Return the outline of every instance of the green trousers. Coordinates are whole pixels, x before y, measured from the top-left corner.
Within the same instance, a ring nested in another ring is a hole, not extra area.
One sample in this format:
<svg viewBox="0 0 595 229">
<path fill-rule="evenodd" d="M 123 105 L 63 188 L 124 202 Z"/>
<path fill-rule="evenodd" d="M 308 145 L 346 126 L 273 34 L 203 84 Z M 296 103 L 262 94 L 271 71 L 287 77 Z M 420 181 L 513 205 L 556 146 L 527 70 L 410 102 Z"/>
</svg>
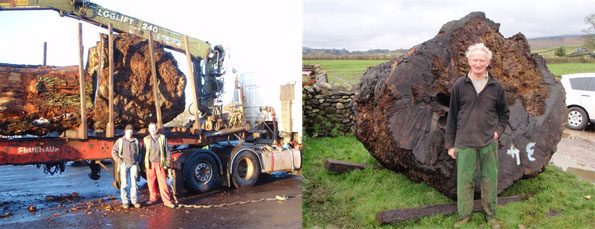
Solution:
<svg viewBox="0 0 595 229">
<path fill-rule="evenodd" d="M 496 214 L 497 198 L 498 164 L 497 142 L 494 142 L 482 148 L 455 148 L 456 153 L 457 173 L 457 199 L 458 197 L 457 207 L 459 220 L 470 216 L 473 210 L 474 190 L 476 178 L 476 172 L 479 161 L 481 172 L 481 189 L 482 207 L 488 219 L 494 218 Z"/>
</svg>

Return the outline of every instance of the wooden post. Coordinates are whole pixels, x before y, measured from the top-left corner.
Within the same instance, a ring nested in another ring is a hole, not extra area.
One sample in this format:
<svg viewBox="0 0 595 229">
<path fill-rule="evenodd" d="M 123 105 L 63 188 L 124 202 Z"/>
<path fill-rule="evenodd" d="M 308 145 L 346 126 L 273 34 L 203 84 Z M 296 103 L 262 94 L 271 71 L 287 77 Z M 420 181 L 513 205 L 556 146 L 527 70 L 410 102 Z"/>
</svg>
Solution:
<svg viewBox="0 0 595 229">
<path fill-rule="evenodd" d="M 99 52 L 99 61 L 97 73 L 97 80 L 99 80 L 101 76 L 102 70 L 102 68 L 103 52 L 102 52 L 104 44 L 101 33 L 99 33 L 100 43 L 97 48 L 98 48 Z M 96 104 L 96 101 L 98 96 L 94 96 L 93 100 L 94 98 L 93 104 Z"/>
<path fill-rule="evenodd" d="M 448 215 L 453 214 L 457 212 L 457 203 L 455 202 L 453 203 L 441 204 L 424 206 L 404 209 L 382 211 L 377 213 L 376 218 L 377 223 L 383 225 L 398 222 L 410 220 L 415 220 L 440 214 Z M 518 202 L 522 201 L 521 196 L 510 196 L 508 197 L 499 197 L 497 201 L 498 205 L 502 206 L 513 202 Z M 474 200 L 473 205 L 473 212 L 478 212 L 482 210 L 481 204 L 481 200 Z"/>
<path fill-rule="evenodd" d="M 44 42 L 43 51 L 43 60 L 42 65 L 45 66 L 46 66 L 47 50 L 47 42 Z"/>
<path fill-rule="evenodd" d="M 83 49 L 82 30 L 82 23 L 79 23 L 78 26 L 79 51 L 79 71 L 80 93 L 81 115 L 81 123 L 79 129 L 79 134 L 78 134 L 80 139 L 87 139 L 88 137 L 87 127 L 86 110 L 86 90 L 84 78 L 83 63 L 83 53 L 84 47 Z"/>
<path fill-rule="evenodd" d="M 109 111 L 108 116 L 108 122 L 106 128 L 106 137 L 110 138 L 114 138 L 114 132 L 113 109 L 113 95 L 114 91 L 113 78 L 113 36 L 112 37 L 113 28 L 112 23 L 108 23 L 108 55 L 109 61 L 108 59 L 109 69 L 108 83 L 109 91 L 108 106 Z M 101 47 L 101 54 L 103 49 L 103 42 Z M 100 67 L 101 69 L 101 64 Z"/>
<path fill-rule="evenodd" d="M 192 59 L 189 48 L 189 41 L 187 36 L 184 36 L 185 48 L 186 55 L 189 69 L 189 77 L 192 94 L 192 100 L 194 104 L 195 105 L 193 110 L 195 119 L 194 125 L 192 126 L 191 131 L 194 134 L 199 133 L 201 132 L 200 121 L 200 117 L 198 113 L 199 112 L 198 107 L 198 102 L 196 90 L 196 86 L 194 76 L 194 71 L 192 63 Z"/>
<path fill-rule="evenodd" d="M 349 172 L 355 170 L 364 170 L 365 168 L 382 169 L 382 167 L 369 165 L 367 164 L 362 164 L 350 162 L 331 159 L 327 158 L 324 163 L 324 167 L 326 170 L 338 173 L 342 173 Z"/>
<path fill-rule="evenodd" d="M 155 64 L 153 48 L 153 35 L 152 31 L 149 31 L 149 47 L 152 70 L 153 91 L 156 110 L 157 116 L 157 126 L 158 130 L 162 130 L 163 126 L 160 107 L 159 96 L 157 81 L 156 64 Z"/>
</svg>

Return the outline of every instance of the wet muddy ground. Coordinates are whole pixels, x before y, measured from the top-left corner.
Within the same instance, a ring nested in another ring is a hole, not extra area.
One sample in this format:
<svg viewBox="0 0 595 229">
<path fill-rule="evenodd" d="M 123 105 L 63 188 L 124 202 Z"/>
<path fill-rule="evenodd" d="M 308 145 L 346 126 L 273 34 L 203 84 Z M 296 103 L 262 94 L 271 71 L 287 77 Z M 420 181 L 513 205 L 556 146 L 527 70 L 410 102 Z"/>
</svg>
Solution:
<svg viewBox="0 0 595 229">
<path fill-rule="evenodd" d="M 557 147 L 557 152 L 552 157 L 550 163 L 560 167 L 566 171 L 574 173 L 583 180 L 591 182 L 595 184 L 595 131 L 593 125 L 589 125 L 585 131 L 579 131 L 567 129 L 564 130 L 561 140 Z"/>
<path fill-rule="evenodd" d="M 222 188 L 208 193 L 193 195 L 186 194 L 178 199 L 182 204 L 218 204 L 275 197 L 277 195 L 289 196 L 287 201 L 268 201 L 216 208 L 202 209 L 186 208 L 168 209 L 161 204 L 143 207 L 139 209 L 122 209 L 119 199 L 119 190 L 114 189 L 111 184 L 113 180 L 110 174 L 103 170 L 100 179 L 95 181 L 88 178 L 89 168 L 85 166 L 75 166 L 68 164 L 64 173 L 52 176 L 44 174 L 43 170 L 31 165 L 25 166 L 0 166 L 0 227 L 21 228 L 88 227 L 86 228 L 110 227 L 143 228 L 147 227 L 168 228 L 202 228 L 206 227 L 239 228 L 301 228 L 302 201 L 301 197 L 302 177 L 281 173 L 262 176 L 254 187 L 241 189 Z M 552 158 L 551 163 L 577 175 L 582 179 L 595 183 L 595 131 L 591 127 L 584 131 L 564 130 L 562 138 L 557 151 Z M 147 201 L 148 193 L 145 180 L 141 178 L 139 195 L 142 202 Z"/>
<path fill-rule="evenodd" d="M 247 204 L 205 209 L 183 208 L 169 209 L 160 204 L 149 206 L 143 206 L 139 209 L 122 209 L 118 190 L 112 188 L 112 175 L 103 170 L 99 180 L 95 181 L 88 178 L 89 168 L 85 166 L 77 166 L 67 165 L 64 173 L 52 176 L 45 174 L 34 166 L 0 166 L 0 218 L 0 227 L 17 228 L 44 228 L 71 227 L 102 228 L 106 227 L 143 228 L 241 228 L 301 228 L 302 201 L 301 196 L 302 181 L 300 176 L 295 176 L 284 173 L 276 173 L 272 175 L 262 175 L 255 187 L 242 189 L 222 188 L 211 192 L 196 195 L 186 194 L 178 198 L 180 203 L 197 205 L 226 203 L 274 197 L 280 195 L 290 197 L 284 201 L 273 200 Z M 140 202 L 148 201 L 148 191 L 145 180 L 140 180 Z M 32 205 L 33 211 L 28 210 Z"/>
</svg>

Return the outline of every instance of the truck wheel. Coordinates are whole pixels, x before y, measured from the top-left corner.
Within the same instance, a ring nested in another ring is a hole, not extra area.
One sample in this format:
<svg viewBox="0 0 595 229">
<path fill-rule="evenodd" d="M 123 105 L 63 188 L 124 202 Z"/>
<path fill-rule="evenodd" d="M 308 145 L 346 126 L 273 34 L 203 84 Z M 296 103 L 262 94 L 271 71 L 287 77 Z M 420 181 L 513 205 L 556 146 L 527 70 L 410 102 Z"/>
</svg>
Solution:
<svg viewBox="0 0 595 229">
<path fill-rule="evenodd" d="M 568 109 L 568 118 L 567 125 L 570 129 L 577 130 L 584 130 L 588 122 L 588 118 L 585 111 L 582 109 L 578 107 L 572 107 Z"/>
<path fill-rule="evenodd" d="M 232 177 L 233 183 L 236 188 L 247 187 L 252 187 L 257 181 L 260 174 L 260 168 L 259 163 L 253 153 L 246 151 L 241 151 L 233 163 L 233 169 L 232 173 L 233 173 Z"/>
<path fill-rule="evenodd" d="M 184 164 L 183 169 L 183 174 L 186 186 L 190 190 L 195 193 L 206 192 L 214 189 L 217 184 L 219 177 L 219 169 L 217 164 L 214 159 L 210 156 L 205 154 L 197 153 L 193 156 L 192 156 L 188 162 Z"/>
</svg>

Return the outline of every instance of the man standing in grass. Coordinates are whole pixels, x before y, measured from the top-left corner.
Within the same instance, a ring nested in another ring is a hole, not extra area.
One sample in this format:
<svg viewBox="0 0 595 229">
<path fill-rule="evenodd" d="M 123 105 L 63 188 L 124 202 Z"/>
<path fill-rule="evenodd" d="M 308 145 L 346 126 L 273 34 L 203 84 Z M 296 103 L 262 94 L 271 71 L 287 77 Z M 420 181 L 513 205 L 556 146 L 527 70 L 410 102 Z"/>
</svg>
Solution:
<svg viewBox="0 0 595 229">
<path fill-rule="evenodd" d="M 482 43 L 469 46 L 466 55 L 471 70 L 468 74 L 459 78 L 452 86 L 445 138 L 446 147 L 450 156 L 456 160 L 457 172 L 457 204 L 459 220 L 453 226 L 458 227 L 468 222 L 472 212 L 477 163 L 480 162 L 481 176 L 481 187 L 482 207 L 490 227 L 495 228 L 501 228 L 495 219 L 497 202 L 498 160 L 498 138 L 504 131 L 509 119 L 509 109 L 506 101 L 504 88 L 487 70 L 493 53 Z"/>
</svg>

